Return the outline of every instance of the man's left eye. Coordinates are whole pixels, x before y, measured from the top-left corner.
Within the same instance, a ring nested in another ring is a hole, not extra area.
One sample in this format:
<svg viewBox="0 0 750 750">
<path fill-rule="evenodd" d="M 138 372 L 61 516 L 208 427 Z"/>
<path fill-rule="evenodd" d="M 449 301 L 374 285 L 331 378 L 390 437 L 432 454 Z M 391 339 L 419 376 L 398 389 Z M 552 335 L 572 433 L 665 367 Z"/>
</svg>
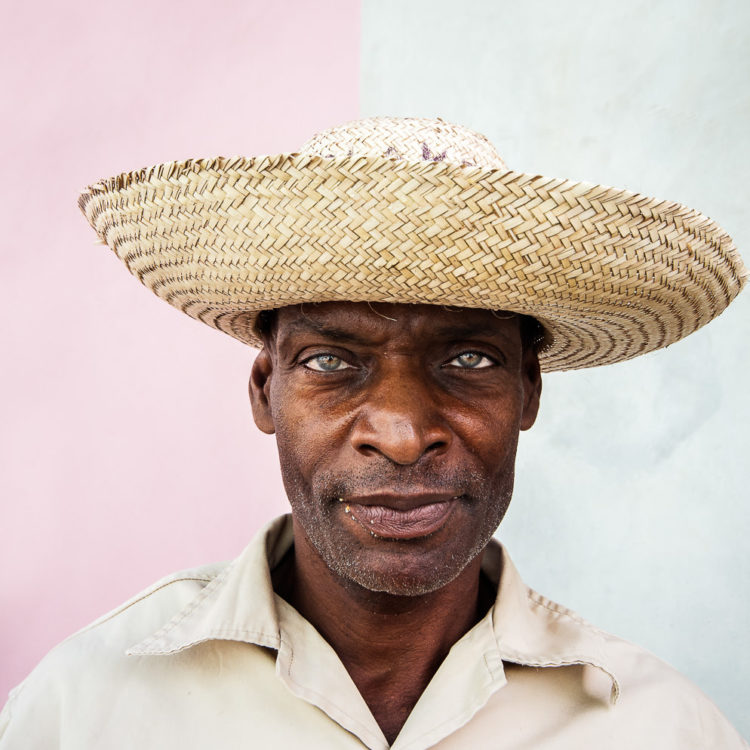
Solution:
<svg viewBox="0 0 750 750">
<path fill-rule="evenodd" d="M 445 364 L 446 366 L 467 369 L 481 369 L 494 366 L 496 364 L 494 360 L 480 352 L 472 351 L 467 351 L 455 357 Z"/>
</svg>

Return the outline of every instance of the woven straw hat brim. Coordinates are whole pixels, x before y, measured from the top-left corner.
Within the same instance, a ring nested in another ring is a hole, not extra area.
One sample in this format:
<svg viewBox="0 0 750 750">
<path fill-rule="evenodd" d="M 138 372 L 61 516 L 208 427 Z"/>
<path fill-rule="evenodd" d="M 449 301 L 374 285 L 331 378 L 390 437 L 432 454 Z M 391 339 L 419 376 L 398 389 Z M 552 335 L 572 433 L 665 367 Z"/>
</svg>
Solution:
<svg viewBox="0 0 750 750">
<path fill-rule="evenodd" d="M 434 304 L 513 311 L 535 317 L 544 326 L 546 339 L 540 357 L 543 371 L 564 370 L 613 363 L 674 343 L 717 316 L 739 292 L 748 275 L 728 235 L 710 219 L 687 207 L 612 188 L 518 173 L 428 161 L 422 163 L 378 157 L 324 157 L 313 155 L 286 154 L 270 157 L 176 161 L 101 181 L 83 191 L 79 205 L 93 228 L 141 282 L 176 308 L 252 346 L 261 345 L 255 327 L 257 312 L 310 301 L 373 301 Z"/>
</svg>

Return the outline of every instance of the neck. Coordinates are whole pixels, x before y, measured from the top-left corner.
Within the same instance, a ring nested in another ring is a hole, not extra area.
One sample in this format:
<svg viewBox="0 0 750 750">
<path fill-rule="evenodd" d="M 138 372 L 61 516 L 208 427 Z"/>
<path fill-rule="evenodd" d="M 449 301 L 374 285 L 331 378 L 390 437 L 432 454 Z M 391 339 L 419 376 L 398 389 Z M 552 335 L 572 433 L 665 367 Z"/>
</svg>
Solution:
<svg viewBox="0 0 750 750">
<path fill-rule="evenodd" d="M 274 572 L 274 588 L 312 624 L 337 653 L 389 742 L 393 742 L 417 701 L 451 648 L 485 613 L 491 602 L 492 593 L 480 587 L 480 554 L 450 583 L 431 593 L 412 597 L 370 591 L 333 573 L 320 557 L 296 522 L 294 552 Z"/>
</svg>

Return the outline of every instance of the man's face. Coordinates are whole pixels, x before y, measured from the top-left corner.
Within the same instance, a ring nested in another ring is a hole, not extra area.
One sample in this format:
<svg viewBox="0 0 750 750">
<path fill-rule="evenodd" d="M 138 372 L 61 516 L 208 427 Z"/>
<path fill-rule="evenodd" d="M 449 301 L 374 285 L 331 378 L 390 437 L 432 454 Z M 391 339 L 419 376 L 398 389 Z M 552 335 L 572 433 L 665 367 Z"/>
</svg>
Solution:
<svg viewBox="0 0 750 750">
<path fill-rule="evenodd" d="M 417 595 L 436 590 L 454 579 L 484 548 L 503 517 L 511 498 L 518 433 L 534 424 L 541 386 L 536 352 L 522 345 L 518 317 L 472 309 L 449 310 L 438 306 L 352 303 L 328 303 L 280 309 L 274 330 L 256 360 L 250 384 L 255 421 L 263 431 L 276 433 L 282 474 L 295 522 L 333 573 L 370 590 L 402 595 Z"/>
</svg>

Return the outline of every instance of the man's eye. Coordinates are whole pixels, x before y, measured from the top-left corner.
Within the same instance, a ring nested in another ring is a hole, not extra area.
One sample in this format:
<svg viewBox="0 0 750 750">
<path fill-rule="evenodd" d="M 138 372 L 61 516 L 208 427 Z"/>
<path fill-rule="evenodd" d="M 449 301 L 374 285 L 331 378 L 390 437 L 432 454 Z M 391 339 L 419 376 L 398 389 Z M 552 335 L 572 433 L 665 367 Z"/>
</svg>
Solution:
<svg viewBox="0 0 750 750">
<path fill-rule="evenodd" d="M 332 354 L 320 354 L 305 360 L 302 364 L 309 369 L 320 372 L 333 372 L 351 368 L 350 365 L 340 358 Z"/>
<path fill-rule="evenodd" d="M 479 352 L 471 351 L 467 351 L 457 356 L 445 364 L 446 366 L 467 369 L 481 369 L 494 366 L 496 363 L 489 357 Z"/>
</svg>

